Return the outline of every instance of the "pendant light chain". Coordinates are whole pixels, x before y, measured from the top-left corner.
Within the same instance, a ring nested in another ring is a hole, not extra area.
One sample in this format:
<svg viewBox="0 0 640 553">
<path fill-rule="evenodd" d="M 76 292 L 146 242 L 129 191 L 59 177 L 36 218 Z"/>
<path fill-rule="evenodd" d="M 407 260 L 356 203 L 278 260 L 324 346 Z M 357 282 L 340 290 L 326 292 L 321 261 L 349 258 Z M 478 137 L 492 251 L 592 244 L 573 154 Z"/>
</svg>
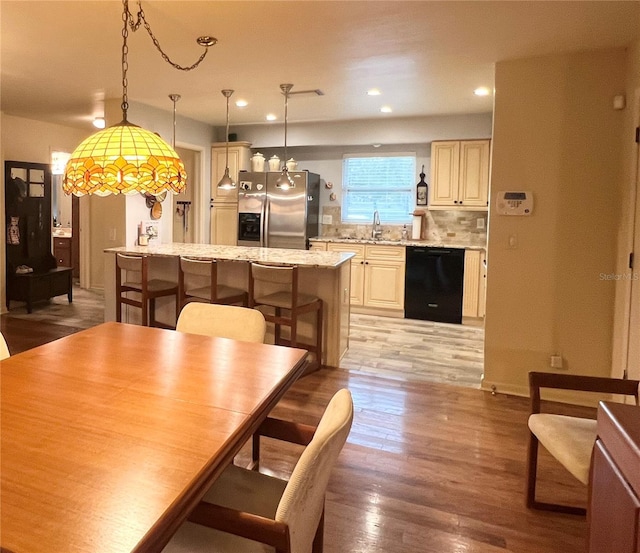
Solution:
<svg viewBox="0 0 640 553">
<path fill-rule="evenodd" d="M 138 0 L 138 10 L 135 21 L 128 7 L 128 0 L 122 0 L 125 7 L 126 16 L 128 23 L 132 31 L 137 31 L 141 24 L 143 24 L 154 45 L 161 55 L 164 60 L 175 68 L 182 71 L 189 71 L 197 68 L 204 59 L 208 51 L 208 47 L 215 44 L 217 40 L 211 37 L 201 37 L 198 41 L 200 45 L 202 38 L 209 39 L 207 44 L 202 43 L 204 47 L 204 51 L 196 62 L 188 66 L 183 66 L 171 60 L 162 48 L 158 40 L 153 33 L 147 20 L 140 0 Z"/>
<path fill-rule="evenodd" d="M 288 111 L 288 103 L 289 93 L 293 85 L 291 84 L 281 84 L 280 87 L 285 96 L 284 125 L 284 157 L 283 164 L 286 169 L 287 153 L 287 133 Z"/>
<path fill-rule="evenodd" d="M 288 90 L 285 90 L 285 106 L 284 115 L 285 119 L 284 130 L 284 156 L 283 163 L 286 168 L 287 154 L 287 131 L 288 109 Z"/>
<path fill-rule="evenodd" d="M 129 18 L 132 21 L 131 15 L 128 8 L 128 0 L 123 0 L 124 9 L 122 18 L 124 23 L 122 33 L 123 40 L 122 51 L 122 77 L 123 95 L 121 107 L 123 114 L 123 121 L 127 122 L 128 100 L 128 96 L 127 92 L 128 86 L 127 74 L 128 68 L 128 59 L 127 61 L 128 49 L 127 41 L 128 35 L 128 28 L 130 24 Z"/>
<path fill-rule="evenodd" d="M 164 60 L 175 68 L 182 71 L 189 71 L 197 68 L 204 59 L 208 51 L 208 47 L 215 44 L 217 40 L 210 37 L 200 37 L 209 39 L 209 43 L 204 46 L 204 51 L 196 62 L 189 66 L 182 66 L 172 61 L 163 50 L 159 42 L 153 33 L 147 21 L 141 4 L 141 0 L 138 0 L 138 10 L 135 21 L 129 7 L 128 0 L 123 0 L 123 28 L 122 35 L 123 39 L 122 54 L 122 73 L 123 99 L 121 107 L 123 112 L 123 120 L 127 122 L 128 98 L 127 92 L 128 84 L 127 78 L 128 64 L 128 48 L 127 41 L 129 28 L 135 33 L 143 23 L 156 48 L 160 53 Z"/>
<path fill-rule="evenodd" d="M 225 139 L 226 143 L 225 162 L 225 167 L 228 168 L 229 164 L 228 162 L 229 156 L 228 157 L 229 151 L 229 120 L 230 122 L 229 115 L 229 101 L 230 97 L 233 92 L 234 91 L 226 90 L 222 92 L 226 97 L 226 128 Z"/>
</svg>

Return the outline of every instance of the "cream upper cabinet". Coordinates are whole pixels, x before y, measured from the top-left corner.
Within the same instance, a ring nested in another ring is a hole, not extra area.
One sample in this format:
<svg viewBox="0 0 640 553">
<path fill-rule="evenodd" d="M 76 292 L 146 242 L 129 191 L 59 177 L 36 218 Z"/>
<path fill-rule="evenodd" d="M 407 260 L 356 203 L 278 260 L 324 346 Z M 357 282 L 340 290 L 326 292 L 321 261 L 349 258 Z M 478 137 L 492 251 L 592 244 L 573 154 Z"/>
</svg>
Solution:
<svg viewBox="0 0 640 553">
<path fill-rule="evenodd" d="M 335 243 L 328 243 L 328 251 L 352 252 L 356 255 L 351 261 L 351 306 L 391 310 L 404 310 L 405 247 L 400 246 L 390 246 Z"/>
<path fill-rule="evenodd" d="M 217 184 L 224 175 L 226 164 L 226 143 L 213 143 L 211 153 L 211 198 L 216 202 L 237 202 L 238 198 L 238 185 L 235 189 L 227 190 L 222 190 L 217 188 Z M 250 143 L 246 142 L 229 142 L 229 168 L 230 176 L 238 183 L 238 175 L 241 170 L 249 170 L 250 164 Z"/>
<path fill-rule="evenodd" d="M 488 204 L 489 172 L 490 140 L 448 141 L 433 141 L 431 149 L 431 185 L 429 191 L 429 206 L 433 208 L 487 208 Z"/>
</svg>

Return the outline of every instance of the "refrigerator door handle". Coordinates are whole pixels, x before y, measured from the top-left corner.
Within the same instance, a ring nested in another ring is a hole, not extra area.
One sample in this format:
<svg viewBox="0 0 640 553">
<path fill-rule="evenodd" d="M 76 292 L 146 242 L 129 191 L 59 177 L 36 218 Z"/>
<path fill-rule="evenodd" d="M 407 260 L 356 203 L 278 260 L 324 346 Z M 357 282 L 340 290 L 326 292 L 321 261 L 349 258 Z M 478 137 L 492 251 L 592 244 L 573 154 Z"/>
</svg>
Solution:
<svg viewBox="0 0 640 553">
<path fill-rule="evenodd" d="M 270 212 L 269 199 L 267 195 L 265 195 L 265 199 L 263 204 L 262 213 L 262 221 L 261 244 L 260 242 L 261 247 L 268 247 L 269 220 Z"/>
</svg>

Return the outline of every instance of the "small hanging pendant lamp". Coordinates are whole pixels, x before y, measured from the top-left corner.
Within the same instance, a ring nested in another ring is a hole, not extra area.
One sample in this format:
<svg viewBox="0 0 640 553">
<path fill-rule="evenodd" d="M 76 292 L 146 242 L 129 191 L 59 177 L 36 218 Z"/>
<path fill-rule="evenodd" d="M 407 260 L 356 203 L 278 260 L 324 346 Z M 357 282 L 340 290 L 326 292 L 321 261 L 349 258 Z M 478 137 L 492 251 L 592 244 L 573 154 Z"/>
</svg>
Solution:
<svg viewBox="0 0 640 553">
<path fill-rule="evenodd" d="M 286 190 L 295 186 L 295 184 L 288 172 L 286 162 L 288 158 L 287 155 L 287 131 L 288 109 L 288 100 L 289 94 L 294 84 L 281 84 L 280 87 L 285 97 L 284 106 L 285 110 L 284 115 L 284 154 L 282 172 L 276 182 L 276 187 Z"/>
<path fill-rule="evenodd" d="M 229 170 L 229 100 L 234 91 L 229 89 L 224 89 L 220 92 L 226 97 L 226 142 L 225 171 L 223 176 L 216 186 L 220 189 L 228 190 L 236 188 L 236 182 L 230 177 Z"/>
</svg>

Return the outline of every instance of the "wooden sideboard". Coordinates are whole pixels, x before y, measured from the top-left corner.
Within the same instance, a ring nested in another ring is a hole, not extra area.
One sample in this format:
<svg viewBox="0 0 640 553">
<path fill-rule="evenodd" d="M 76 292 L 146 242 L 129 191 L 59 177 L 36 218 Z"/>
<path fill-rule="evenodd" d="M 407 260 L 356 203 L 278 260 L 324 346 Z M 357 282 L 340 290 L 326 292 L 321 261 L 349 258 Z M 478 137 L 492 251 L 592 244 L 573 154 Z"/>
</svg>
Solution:
<svg viewBox="0 0 640 553">
<path fill-rule="evenodd" d="M 589 553 L 640 553 L 640 407 L 615 403 L 600 402 L 597 425 L 598 435 L 592 456 L 589 496 Z"/>
</svg>

